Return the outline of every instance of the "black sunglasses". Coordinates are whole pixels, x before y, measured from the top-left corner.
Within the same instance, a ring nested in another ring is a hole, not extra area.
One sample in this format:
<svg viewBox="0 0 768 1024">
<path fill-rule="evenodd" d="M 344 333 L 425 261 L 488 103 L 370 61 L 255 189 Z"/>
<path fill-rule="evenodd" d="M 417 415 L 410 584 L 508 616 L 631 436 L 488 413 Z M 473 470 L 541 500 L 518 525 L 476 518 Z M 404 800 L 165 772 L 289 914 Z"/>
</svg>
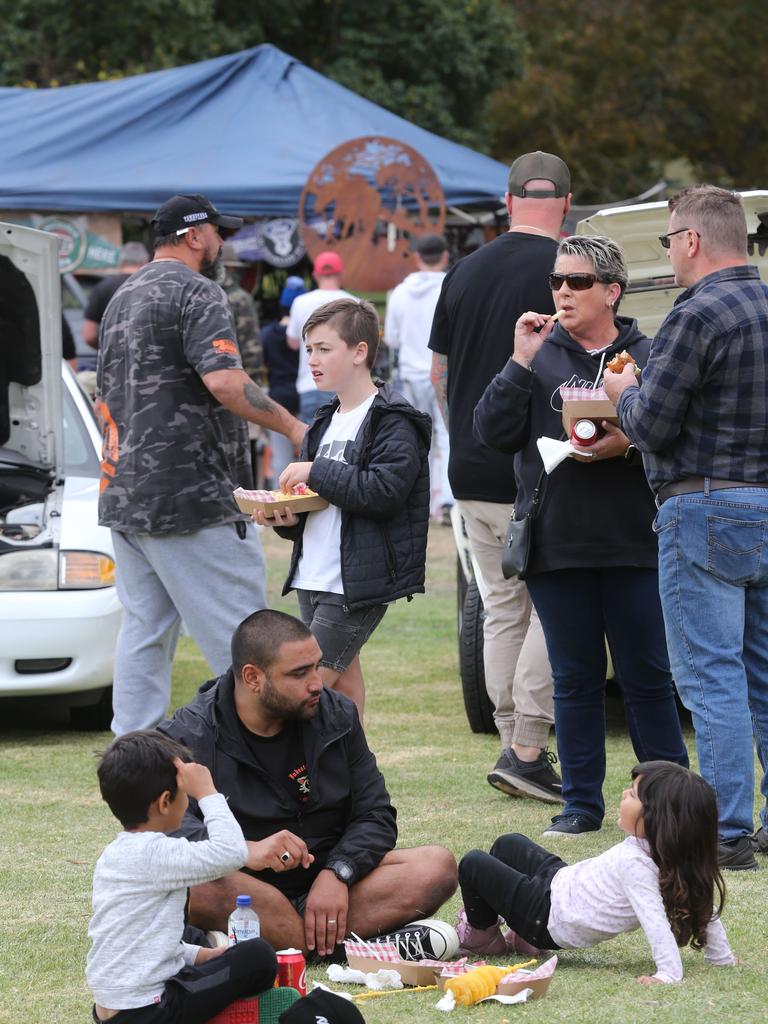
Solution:
<svg viewBox="0 0 768 1024">
<path fill-rule="evenodd" d="M 587 290 L 593 287 L 596 282 L 607 283 L 596 275 L 591 273 L 582 272 L 578 273 L 567 274 L 551 273 L 548 278 L 550 288 L 554 291 L 559 291 L 563 283 L 567 283 L 568 288 L 573 291 L 580 291 Z"/>
<path fill-rule="evenodd" d="M 663 248 L 668 249 L 670 248 L 670 238 L 674 235 L 688 231 L 692 231 L 700 238 L 700 234 L 695 229 L 687 228 L 682 228 L 658 237 L 659 241 Z"/>
</svg>

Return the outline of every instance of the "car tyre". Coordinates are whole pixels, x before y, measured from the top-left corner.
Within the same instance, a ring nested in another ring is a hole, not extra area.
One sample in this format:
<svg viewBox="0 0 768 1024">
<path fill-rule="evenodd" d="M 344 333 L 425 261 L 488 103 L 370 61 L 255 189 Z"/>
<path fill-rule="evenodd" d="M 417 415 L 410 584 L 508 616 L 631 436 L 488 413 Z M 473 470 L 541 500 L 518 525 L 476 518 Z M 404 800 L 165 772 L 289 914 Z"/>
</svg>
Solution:
<svg viewBox="0 0 768 1024">
<path fill-rule="evenodd" d="M 109 731 L 113 715 L 112 700 L 112 686 L 104 688 L 99 698 L 95 703 L 79 706 L 70 706 L 69 713 L 71 726 L 78 731 Z"/>
<path fill-rule="evenodd" d="M 475 733 L 495 734 L 494 707 L 486 691 L 483 655 L 484 640 L 483 625 L 485 615 L 482 600 L 475 579 L 467 583 L 460 620 L 459 639 L 459 664 L 463 698 L 466 713 L 471 730 Z"/>
</svg>

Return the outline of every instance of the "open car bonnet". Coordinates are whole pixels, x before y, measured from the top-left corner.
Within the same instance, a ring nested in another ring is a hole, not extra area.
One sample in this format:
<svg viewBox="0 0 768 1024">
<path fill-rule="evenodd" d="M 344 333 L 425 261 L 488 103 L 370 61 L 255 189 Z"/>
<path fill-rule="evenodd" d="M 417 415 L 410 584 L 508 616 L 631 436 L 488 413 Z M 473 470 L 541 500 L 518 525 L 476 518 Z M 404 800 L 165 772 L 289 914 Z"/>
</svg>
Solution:
<svg viewBox="0 0 768 1024">
<path fill-rule="evenodd" d="M 637 318 L 640 329 L 650 337 L 654 336 L 681 289 L 675 285 L 671 265 L 658 237 L 666 233 L 669 219 L 669 210 L 666 201 L 603 209 L 578 223 L 576 233 L 610 237 L 623 248 L 629 271 L 629 285 L 622 302 L 620 313 Z M 768 283 L 768 189 L 740 192 L 747 221 L 748 237 L 748 260 L 759 268 L 762 279 Z"/>
<path fill-rule="evenodd" d="M 63 435 L 61 377 L 61 299 L 56 236 L 23 226 L 0 222 L 0 464 L 8 471 L 10 465 L 26 467 L 31 477 L 44 471 L 57 479 L 63 475 Z"/>
</svg>

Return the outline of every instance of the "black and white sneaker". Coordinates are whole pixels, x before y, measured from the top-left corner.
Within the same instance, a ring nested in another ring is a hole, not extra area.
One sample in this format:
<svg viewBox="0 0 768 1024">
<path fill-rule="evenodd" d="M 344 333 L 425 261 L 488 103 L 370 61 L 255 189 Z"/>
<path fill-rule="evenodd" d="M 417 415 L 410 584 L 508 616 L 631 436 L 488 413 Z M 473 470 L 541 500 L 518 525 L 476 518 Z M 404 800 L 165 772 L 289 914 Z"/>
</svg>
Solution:
<svg viewBox="0 0 768 1024">
<path fill-rule="evenodd" d="M 532 762 L 526 762 L 519 759 L 511 748 L 504 748 L 492 772 L 486 777 L 489 784 L 511 796 L 526 796 L 552 803 L 563 803 L 562 791 L 562 781 L 552 767 L 557 762 L 556 756 L 548 750 L 542 750 L 538 758 Z"/>
<path fill-rule="evenodd" d="M 554 816 L 550 826 L 543 832 L 543 836 L 564 836 L 571 837 L 600 830 L 602 826 L 582 814 L 566 814 Z"/>
<path fill-rule="evenodd" d="M 435 919 L 423 919 L 409 923 L 391 933 L 368 940 L 373 943 L 391 943 L 395 945 L 402 960 L 415 961 L 424 959 L 449 960 L 456 956 L 459 946 L 458 934 L 453 926 L 441 920 Z"/>
</svg>

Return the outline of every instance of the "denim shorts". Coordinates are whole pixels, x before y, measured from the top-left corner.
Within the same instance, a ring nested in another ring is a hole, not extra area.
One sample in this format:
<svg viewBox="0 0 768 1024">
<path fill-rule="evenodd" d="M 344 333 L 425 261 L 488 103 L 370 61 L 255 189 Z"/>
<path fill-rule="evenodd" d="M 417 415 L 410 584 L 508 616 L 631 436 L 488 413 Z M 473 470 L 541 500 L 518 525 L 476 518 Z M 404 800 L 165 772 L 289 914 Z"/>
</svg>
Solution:
<svg viewBox="0 0 768 1024">
<path fill-rule="evenodd" d="M 387 605 L 378 605 L 358 610 L 345 610 L 345 600 L 344 595 L 326 592 L 299 590 L 297 592 L 301 619 L 315 637 L 322 651 L 321 665 L 339 673 L 343 673 L 382 620 L 386 611 Z"/>
</svg>

